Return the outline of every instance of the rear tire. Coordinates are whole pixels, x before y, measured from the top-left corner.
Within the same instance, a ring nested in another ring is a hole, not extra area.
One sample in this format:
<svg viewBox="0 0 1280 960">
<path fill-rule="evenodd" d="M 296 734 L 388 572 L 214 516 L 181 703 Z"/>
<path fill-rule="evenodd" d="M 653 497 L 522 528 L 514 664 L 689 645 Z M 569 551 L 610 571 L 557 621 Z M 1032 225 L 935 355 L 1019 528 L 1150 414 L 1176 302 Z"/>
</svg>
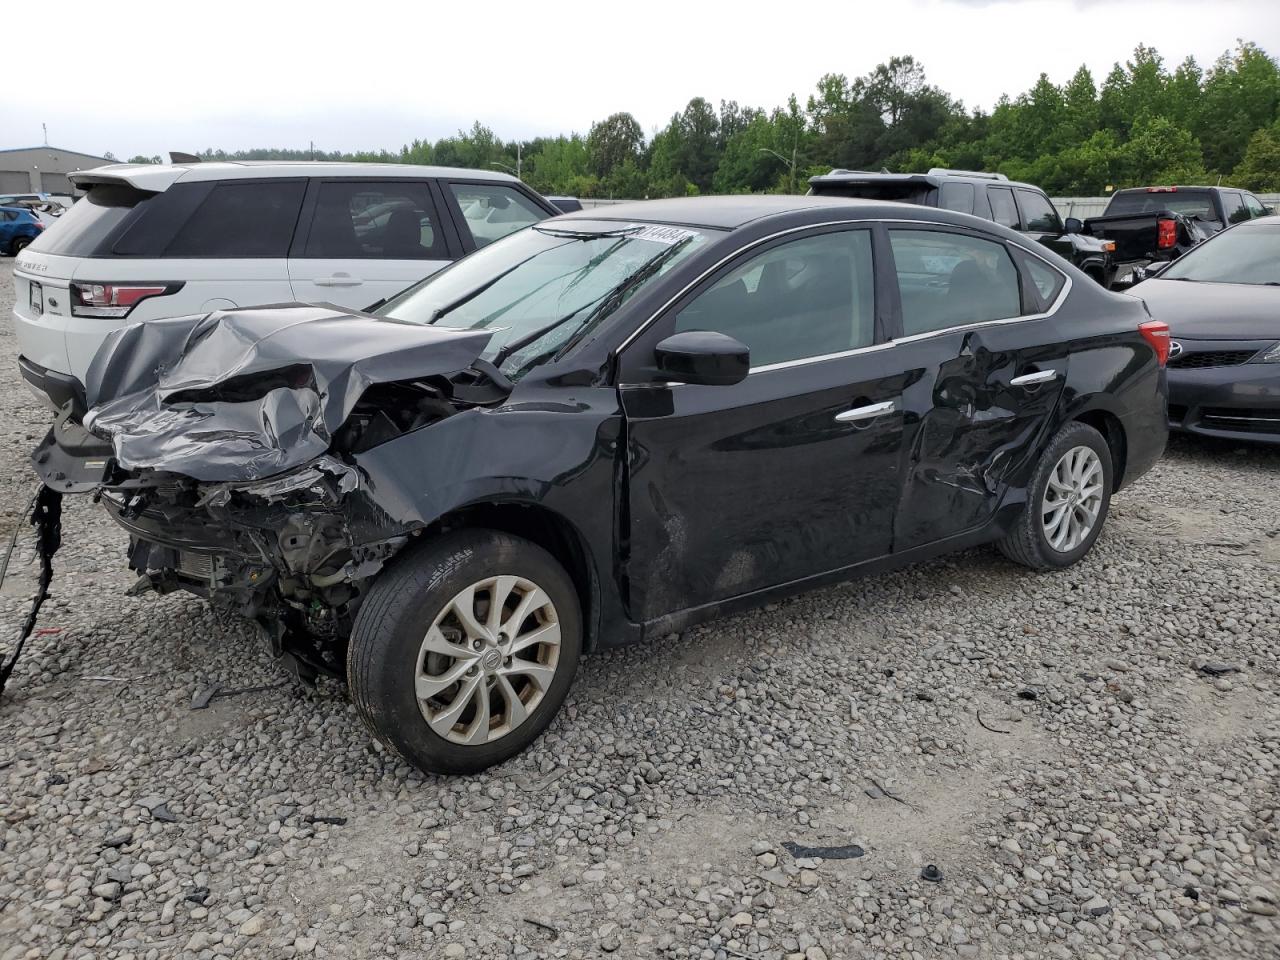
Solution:
<svg viewBox="0 0 1280 960">
<path fill-rule="evenodd" d="M 527 540 L 490 530 L 463 530 L 438 538 L 403 556 L 377 578 L 356 617 L 348 649 L 347 669 L 351 696 L 364 722 L 375 736 L 411 764 L 427 772 L 450 774 L 476 773 L 519 753 L 545 729 L 562 705 L 574 677 L 583 642 L 578 596 L 569 576 L 548 552 Z"/>
<path fill-rule="evenodd" d="M 1086 424 L 1074 420 L 1059 430 L 1041 456 L 1029 485 L 1027 506 L 1009 534 L 998 543 L 999 550 L 1009 559 L 1033 569 L 1044 570 L 1065 568 L 1077 562 L 1089 552 L 1101 532 L 1108 514 L 1114 475 L 1110 449 L 1102 434 Z"/>
<path fill-rule="evenodd" d="M 10 245 L 10 255 L 14 257 L 18 256 L 23 249 L 31 242 L 30 238 L 22 237 L 14 239 Z"/>
</svg>

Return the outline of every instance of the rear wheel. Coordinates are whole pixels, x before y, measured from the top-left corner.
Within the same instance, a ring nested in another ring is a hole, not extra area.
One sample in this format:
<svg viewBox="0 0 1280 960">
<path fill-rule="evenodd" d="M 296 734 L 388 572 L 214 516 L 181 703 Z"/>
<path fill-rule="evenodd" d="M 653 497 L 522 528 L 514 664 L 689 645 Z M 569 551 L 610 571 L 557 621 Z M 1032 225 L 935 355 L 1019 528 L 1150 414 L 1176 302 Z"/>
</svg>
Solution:
<svg viewBox="0 0 1280 960">
<path fill-rule="evenodd" d="M 532 742 L 550 722 L 568 694 L 581 650 L 581 618 L 576 592 L 566 572 L 545 550 L 526 540 L 493 531 L 471 530 L 448 535 L 401 559 L 375 582 L 356 618 L 348 650 L 348 676 L 353 700 L 372 733 L 424 772 L 473 773 L 509 758 Z"/>
<path fill-rule="evenodd" d="M 31 242 L 30 238 L 24 237 L 19 237 L 12 240 L 10 246 L 10 255 L 16 257 Z"/>
<path fill-rule="evenodd" d="M 1107 442 L 1097 430 L 1081 422 L 1071 422 L 1058 431 L 1038 463 L 1028 491 L 1028 506 L 1013 529 L 998 545 L 1007 558 L 1035 569 L 1052 569 L 1070 566 L 1087 554 L 1100 534 L 1108 513 L 1113 480 L 1113 463 Z"/>
</svg>

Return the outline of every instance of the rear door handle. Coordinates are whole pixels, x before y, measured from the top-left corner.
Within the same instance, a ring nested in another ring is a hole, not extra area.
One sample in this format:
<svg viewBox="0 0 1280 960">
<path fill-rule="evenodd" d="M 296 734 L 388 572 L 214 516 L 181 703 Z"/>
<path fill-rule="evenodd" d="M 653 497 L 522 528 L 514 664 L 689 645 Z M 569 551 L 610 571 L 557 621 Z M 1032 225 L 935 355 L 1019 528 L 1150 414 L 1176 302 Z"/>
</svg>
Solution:
<svg viewBox="0 0 1280 960">
<path fill-rule="evenodd" d="M 314 283 L 319 286 L 336 287 L 345 287 L 362 285 L 362 279 L 348 275 L 340 274 L 319 278 L 315 279 Z"/>
<path fill-rule="evenodd" d="M 1046 383 L 1056 378 L 1057 375 L 1056 370 L 1050 369 L 1034 372 L 1013 378 L 1009 383 L 1013 386 L 1031 386 Z"/>
<path fill-rule="evenodd" d="M 865 406 L 854 408 L 840 413 L 835 416 L 836 421 L 845 423 L 866 421 L 896 411 L 896 403 L 893 399 Z"/>
</svg>

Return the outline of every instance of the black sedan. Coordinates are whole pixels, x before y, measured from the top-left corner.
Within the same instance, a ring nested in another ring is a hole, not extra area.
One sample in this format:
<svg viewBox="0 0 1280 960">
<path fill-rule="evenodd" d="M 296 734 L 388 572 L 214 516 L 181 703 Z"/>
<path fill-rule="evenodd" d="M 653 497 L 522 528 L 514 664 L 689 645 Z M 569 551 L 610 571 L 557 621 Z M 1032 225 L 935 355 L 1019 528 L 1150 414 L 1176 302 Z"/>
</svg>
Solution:
<svg viewBox="0 0 1280 960">
<path fill-rule="evenodd" d="M 1192 250 L 1151 278 L 1132 288 L 1132 294 L 1144 300 L 1154 316 L 1170 325 L 1172 339 L 1168 364 L 1170 426 L 1178 430 L 1232 439 L 1280 443 L 1280 217 L 1266 217 L 1233 226 Z"/>
<path fill-rule="evenodd" d="M 291 665 L 346 673 L 355 702 L 375 734 L 423 770 L 473 772 L 517 753 L 545 728 L 563 702 L 582 653 L 654 636 L 830 582 L 993 541 L 1014 561 L 1043 570 L 1078 562 L 1101 534 L 1112 493 L 1146 472 L 1164 448 L 1167 329 L 1132 298 L 1109 293 L 1030 238 L 967 215 L 916 206 L 812 197 L 738 197 L 656 201 L 562 216 L 496 242 L 417 285 L 369 316 L 322 306 L 263 307 L 140 324 L 114 333 L 90 367 L 86 414 L 72 409 L 33 455 L 47 507 L 58 492 L 93 491 L 130 536 L 129 563 L 154 590 L 191 590 L 259 621 Z"/>
</svg>

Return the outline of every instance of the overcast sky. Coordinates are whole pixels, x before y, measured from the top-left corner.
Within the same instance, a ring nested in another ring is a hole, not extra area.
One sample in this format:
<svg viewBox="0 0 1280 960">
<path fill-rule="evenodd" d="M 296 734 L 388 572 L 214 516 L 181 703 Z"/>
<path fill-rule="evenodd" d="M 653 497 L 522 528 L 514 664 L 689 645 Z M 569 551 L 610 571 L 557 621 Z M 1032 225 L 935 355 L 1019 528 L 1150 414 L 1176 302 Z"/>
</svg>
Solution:
<svg viewBox="0 0 1280 960">
<path fill-rule="evenodd" d="M 17 81 L 0 86 L 0 148 L 40 144 L 45 122 L 50 145 L 97 154 L 110 150 L 118 157 L 207 148 L 292 147 L 395 149 L 414 138 L 437 139 L 479 119 L 504 139 L 580 131 L 616 110 L 630 110 L 648 132 L 662 125 L 694 95 L 772 108 L 794 91 L 803 102 L 822 73 L 864 74 L 894 54 L 912 54 L 925 65 L 928 79 L 971 106 L 990 107 L 1002 93 L 1029 89 L 1042 71 L 1061 84 L 1083 61 L 1099 81 L 1140 42 L 1157 47 L 1171 67 L 1190 53 L 1205 67 L 1242 36 L 1280 55 L 1280 4 L 1273 0 L 1164 0 L 895 0 L 891 2 L 721 3 L 664 0 L 528 3 L 446 3 L 399 0 L 288 3 L 224 1 L 205 4 L 135 0 L 124 7 L 77 1 L 61 3 L 30 32 L 6 33 L 26 51 Z"/>
</svg>

